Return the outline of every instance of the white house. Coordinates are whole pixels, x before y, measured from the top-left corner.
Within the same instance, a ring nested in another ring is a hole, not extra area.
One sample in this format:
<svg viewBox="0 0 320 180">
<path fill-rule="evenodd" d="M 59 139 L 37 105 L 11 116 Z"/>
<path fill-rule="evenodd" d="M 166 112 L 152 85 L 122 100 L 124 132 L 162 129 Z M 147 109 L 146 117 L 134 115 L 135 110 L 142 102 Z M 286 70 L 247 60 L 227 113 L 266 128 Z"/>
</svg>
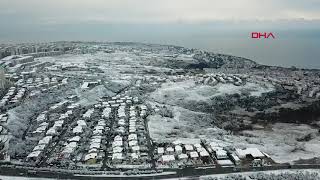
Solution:
<svg viewBox="0 0 320 180">
<path fill-rule="evenodd" d="M 227 159 L 228 157 L 227 152 L 225 150 L 221 149 L 220 149 L 216 151 L 215 151 L 217 159 Z"/>
<path fill-rule="evenodd" d="M 251 155 L 252 157 L 256 159 L 257 158 L 262 158 L 266 156 L 258 149 L 256 148 L 248 148 L 243 150 L 241 149 L 236 149 L 236 153 L 240 159 L 245 158 L 246 158 L 246 157 Z"/>
<path fill-rule="evenodd" d="M 174 155 L 162 155 L 161 159 L 163 163 L 168 163 L 172 161 L 175 161 L 175 159 Z"/>
<path fill-rule="evenodd" d="M 180 145 L 176 145 L 175 147 L 175 151 L 177 154 L 181 154 L 182 152 L 182 147 Z"/>
<path fill-rule="evenodd" d="M 190 158 L 195 159 L 199 157 L 199 156 L 198 152 L 194 151 L 193 151 L 189 153 L 190 157 Z"/>
<path fill-rule="evenodd" d="M 158 155 L 160 155 L 164 154 L 164 148 L 162 147 L 158 147 L 157 150 Z"/>
</svg>

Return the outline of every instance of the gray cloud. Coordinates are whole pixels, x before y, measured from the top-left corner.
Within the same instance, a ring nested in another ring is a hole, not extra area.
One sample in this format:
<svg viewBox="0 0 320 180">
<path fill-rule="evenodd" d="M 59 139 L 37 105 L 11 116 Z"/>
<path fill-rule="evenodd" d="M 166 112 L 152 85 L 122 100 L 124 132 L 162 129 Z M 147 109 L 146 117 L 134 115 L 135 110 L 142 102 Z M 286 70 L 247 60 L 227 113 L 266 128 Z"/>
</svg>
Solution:
<svg viewBox="0 0 320 180">
<path fill-rule="evenodd" d="M 53 24 L 84 23 L 96 22 L 105 23 L 157 23 L 180 22 L 191 22 L 189 23 L 222 20 L 256 20 L 303 19 L 309 20 L 320 19 L 320 0 L 310 0 L 306 1 L 298 0 L 270 0 L 266 1 L 262 0 L 183 0 L 92 0 L 88 1 L 82 0 L 23 0 L 0 0 L 0 15 L 3 16 L 0 20 L 11 18 L 15 22 L 22 18 L 25 23 Z"/>
</svg>

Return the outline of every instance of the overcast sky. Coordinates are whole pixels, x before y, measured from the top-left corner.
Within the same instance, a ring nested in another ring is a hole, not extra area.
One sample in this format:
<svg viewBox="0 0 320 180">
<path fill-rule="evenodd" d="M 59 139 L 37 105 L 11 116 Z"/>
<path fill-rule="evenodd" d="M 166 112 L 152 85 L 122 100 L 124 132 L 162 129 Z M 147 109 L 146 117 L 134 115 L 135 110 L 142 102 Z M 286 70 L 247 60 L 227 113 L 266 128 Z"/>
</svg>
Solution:
<svg viewBox="0 0 320 180">
<path fill-rule="evenodd" d="M 320 0 L 0 0 L 0 20 L 4 23 L 45 24 L 91 23 L 162 23 L 177 22 L 192 23 L 222 20 L 272 20 L 287 19 L 291 20 L 296 19 L 315 20 L 320 19 Z"/>
<path fill-rule="evenodd" d="M 292 65 L 301 66 L 320 67 L 319 57 L 320 35 L 320 0 L 0 0 L 0 43 L 42 42 L 66 40 L 101 41 L 128 41 L 178 45 L 247 57 L 265 64 Z M 277 39 L 256 41 L 250 38 L 250 32 L 273 32 Z"/>
</svg>

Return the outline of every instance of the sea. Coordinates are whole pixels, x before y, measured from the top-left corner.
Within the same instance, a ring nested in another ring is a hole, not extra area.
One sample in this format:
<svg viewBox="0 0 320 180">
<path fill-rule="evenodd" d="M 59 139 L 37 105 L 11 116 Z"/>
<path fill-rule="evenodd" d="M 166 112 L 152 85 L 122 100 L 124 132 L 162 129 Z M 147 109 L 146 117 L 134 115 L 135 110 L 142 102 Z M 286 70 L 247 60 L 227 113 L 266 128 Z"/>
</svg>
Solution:
<svg viewBox="0 0 320 180">
<path fill-rule="evenodd" d="M 175 45 L 198 49 L 248 58 L 253 60 L 261 64 L 288 67 L 292 67 L 320 69 L 320 23 L 304 22 L 276 22 L 260 23 L 238 22 L 227 23 L 221 22 L 213 23 L 200 23 L 196 24 L 180 23 L 158 24 L 75 24 L 42 25 L 26 26 L 20 28 L 18 24 L 14 27 L 4 27 L 0 33 L 0 43 L 33 42 L 45 42 L 67 40 L 100 41 L 118 42 L 120 41 Z M 252 32 L 262 32 L 272 33 L 276 38 L 266 38 L 254 39 L 250 36 Z"/>
</svg>

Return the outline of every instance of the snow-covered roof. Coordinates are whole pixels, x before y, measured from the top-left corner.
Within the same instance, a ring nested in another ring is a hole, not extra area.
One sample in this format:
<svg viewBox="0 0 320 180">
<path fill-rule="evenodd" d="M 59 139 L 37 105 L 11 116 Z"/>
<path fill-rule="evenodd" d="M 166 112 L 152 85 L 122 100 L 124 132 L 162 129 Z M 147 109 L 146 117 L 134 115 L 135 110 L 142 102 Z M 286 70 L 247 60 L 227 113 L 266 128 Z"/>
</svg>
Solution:
<svg viewBox="0 0 320 180">
<path fill-rule="evenodd" d="M 47 126 L 42 126 L 38 127 L 35 131 L 32 132 L 35 133 L 41 133 L 45 131 L 46 127 Z"/>
<path fill-rule="evenodd" d="M 69 142 L 71 143 L 67 144 L 62 152 L 65 153 L 72 153 L 77 146 L 77 142 Z"/>
<path fill-rule="evenodd" d="M 136 153 L 132 153 L 131 156 L 132 159 L 138 159 L 139 157 L 140 156 Z"/>
<path fill-rule="evenodd" d="M 182 147 L 180 145 L 176 145 L 175 148 L 176 153 L 177 152 L 181 152 L 182 151 Z"/>
<path fill-rule="evenodd" d="M 73 128 L 73 133 L 82 133 L 83 131 L 82 126 L 78 126 L 80 125 L 76 126 L 77 127 Z"/>
<path fill-rule="evenodd" d="M 55 135 L 57 133 L 55 127 L 50 128 L 47 132 L 46 135 Z"/>
<path fill-rule="evenodd" d="M 96 158 L 98 154 L 94 152 L 87 154 L 84 158 L 85 161 L 87 161 L 87 160 Z"/>
<path fill-rule="evenodd" d="M 96 143 L 101 143 L 101 138 L 93 138 L 92 137 L 91 142 Z"/>
<path fill-rule="evenodd" d="M 43 126 L 47 126 L 49 124 L 46 122 L 44 122 L 40 124 L 39 127 Z"/>
<path fill-rule="evenodd" d="M 175 159 L 174 155 L 162 155 L 162 161 L 164 162 L 168 162 L 176 160 Z"/>
<path fill-rule="evenodd" d="M 115 153 L 112 155 L 112 159 L 120 159 L 118 160 L 124 159 L 123 154 L 121 153 Z"/>
<path fill-rule="evenodd" d="M 162 147 L 158 147 L 157 151 L 159 155 L 160 154 L 163 154 L 164 152 L 164 148 Z"/>
<path fill-rule="evenodd" d="M 99 143 L 93 142 L 92 144 L 91 142 L 89 149 L 93 149 L 94 148 L 99 149 L 101 144 Z"/>
<path fill-rule="evenodd" d="M 205 157 L 209 156 L 209 153 L 206 151 L 201 151 L 200 154 L 201 157 Z"/>
<path fill-rule="evenodd" d="M 186 154 L 179 154 L 178 157 L 180 159 L 188 159 L 188 155 Z"/>
<path fill-rule="evenodd" d="M 136 140 L 137 138 L 137 134 L 131 134 L 128 136 L 128 140 Z"/>
<path fill-rule="evenodd" d="M 39 151 L 37 150 L 42 151 L 45 149 L 46 145 L 47 144 L 41 144 L 36 146 L 35 146 L 33 150 L 34 151 Z"/>
<path fill-rule="evenodd" d="M 224 160 L 217 160 L 217 163 L 223 166 L 233 166 L 234 165 L 233 162 L 228 159 Z"/>
<path fill-rule="evenodd" d="M 122 144 L 122 141 L 113 141 L 112 146 L 112 147 L 121 146 L 122 146 L 123 142 Z"/>
<path fill-rule="evenodd" d="M 174 151 L 173 147 L 167 147 L 166 150 L 168 152 L 174 152 Z"/>
<path fill-rule="evenodd" d="M 90 153 L 99 151 L 95 148 L 90 149 L 88 152 Z"/>
<path fill-rule="evenodd" d="M 77 122 L 78 126 L 86 126 L 86 122 L 83 120 L 78 120 Z"/>
<path fill-rule="evenodd" d="M 121 147 L 114 147 L 113 149 L 113 153 L 119 153 L 123 151 L 123 148 Z"/>
<path fill-rule="evenodd" d="M 227 152 L 225 150 L 219 149 L 221 150 L 216 151 L 216 156 L 219 157 L 226 157 L 227 156 Z"/>
<path fill-rule="evenodd" d="M 84 115 L 83 113 L 83 117 L 86 118 L 90 118 L 93 112 L 94 112 L 94 108 L 90 108 L 92 109 L 88 109 Z"/>
<path fill-rule="evenodd" d="M 195 158 L 199 157 L 199 155 L 196 151 L 192 151 L 191 153 L 190 151 L 190 156 L 191 158 Z"/>
<path fill-rule="evenodd" d="M 198 148 L 202 148 L 201 144 L 197 143 L 193 145 L 195 146 L 193 147 Z"/>
<path fill-rule="evenodd" d="M 118 132 L 123 133 L 125 132 L 125 128 L 123 127 L 119 127 L 117 130 Z"/>
<path fill-rule="evenodd" d="M 105 128 L 101 125 L 97 125 L 97 127 L 96 125 L 94 129 L 97 130 L 103 130 Z"/>
<path fill-rule="evenodd" d="M 109 117 L 109 115 L 111 112 L 111 108 L 108 107 L 104 109 L 102 113 L 102 117 L 107 117 L 105 118 Z"/>
<path fill-rule="evenodd" d="M 101 130 L 103 129 L 95 129 L 93 132 L 94 135 L 101 135 L 103 131 Z"/>
<path fill-rule="evenodd" d="M 190 151 L 194 150 L 193 146 L 188 144 L 184 145 L 184 146 L 186 150 L 186 151 Z"/>
<path fill-rule="evenodd" d="M 53 136 L 46 136 L 42 139 L 38 141 L 40 142 L 37 144 L 47 144 L 51 141 L 52 137 Z"/>
<path fill-rule="evenodd" d="M 122 137 L 120 135 L 116 135 L 118 136 L 115 136 L 114 141 L 122 141 Z"/>
<path fill-rule="evenodd" d="M 239 157 L 240 158 L 244 158 L 248 155 L 252 155 L 252 157 L 257 158 L 265 157 L 265 156 L 259 149 L 255 148 L 248 148 L 243 150 L 241 149 L 236 149 L 236 153 Z"/>
<path fill-rule="evenodd" d="M 34 151 L 30 153 L 27 157 L 27 158 L 31 158 L 38 157 L 41 153 L 43 151 Z"/>
<path fill-rule="evenodd" d="M 36 118 L 38 119 L 35 119 L 39 122 L 44 121 L 46 118 L 46 116 L 45 112 L 41 114 Z"/>
<path fill-rule="evenodd" d="M 65 120 L 57 120 L 59 121 L 55 121 L 54 126 L 59 127 L 61 127 L 63 125 L 64 121 Z"/>
<path fill-rule="evenodd" d="M 125 119 L 120 119 L 118 122 L 118 124 L 123 126 L 124 125 L 126 124 L 124 120 Z"/>
<path fill-rule="evenodd" d="M 237 162 L 238 161 L 240 161 L 240 158 L 234 153 L 232 153 L 231 156 L 233 159 L 233 160 Z"/>
<path fill-rule="evenodd" d="M 140 149 L 140 147 L 138 146 L 133 146 L 130 148 L 134 151 L 139 151 Z"/>
<path fill-rule="evenodd" d="M 73 137 L 67 141 L 71 142 L 79 142 L 81 138 L 80 136 L 75 136 Z"/>
<path fill-rule="evenodd" d="M 199 147 L 195 149 L 198 151 L 196 152 L 200 152 L 205 151 L 207 150 L 203 147 Z"/>
<path fill-rule="evenodd" d="M 98 122 L 98 125 L 105 126 L 106 124 L 104 119 L 100 119 Z"/>
<path fill-rule="evenodd" d="M 81 87 L 81 89 L 85 89 L 89 88 L 88 85 L 89 87 L 89 82 L 84 82 Z"/>
<path fill-rule="evenodd" d="M 70 142 L 69 145 L 68 143 L 66 147 L 70 147 L 75 148 L 77 146 L 77 142 Z"/>
<path fill-rule="evenodd" d="M 135 140 L 131 141 L 129 141 L 129 146 L 134 146 L 138 145 L 138 142 Z"/>
</svg>

